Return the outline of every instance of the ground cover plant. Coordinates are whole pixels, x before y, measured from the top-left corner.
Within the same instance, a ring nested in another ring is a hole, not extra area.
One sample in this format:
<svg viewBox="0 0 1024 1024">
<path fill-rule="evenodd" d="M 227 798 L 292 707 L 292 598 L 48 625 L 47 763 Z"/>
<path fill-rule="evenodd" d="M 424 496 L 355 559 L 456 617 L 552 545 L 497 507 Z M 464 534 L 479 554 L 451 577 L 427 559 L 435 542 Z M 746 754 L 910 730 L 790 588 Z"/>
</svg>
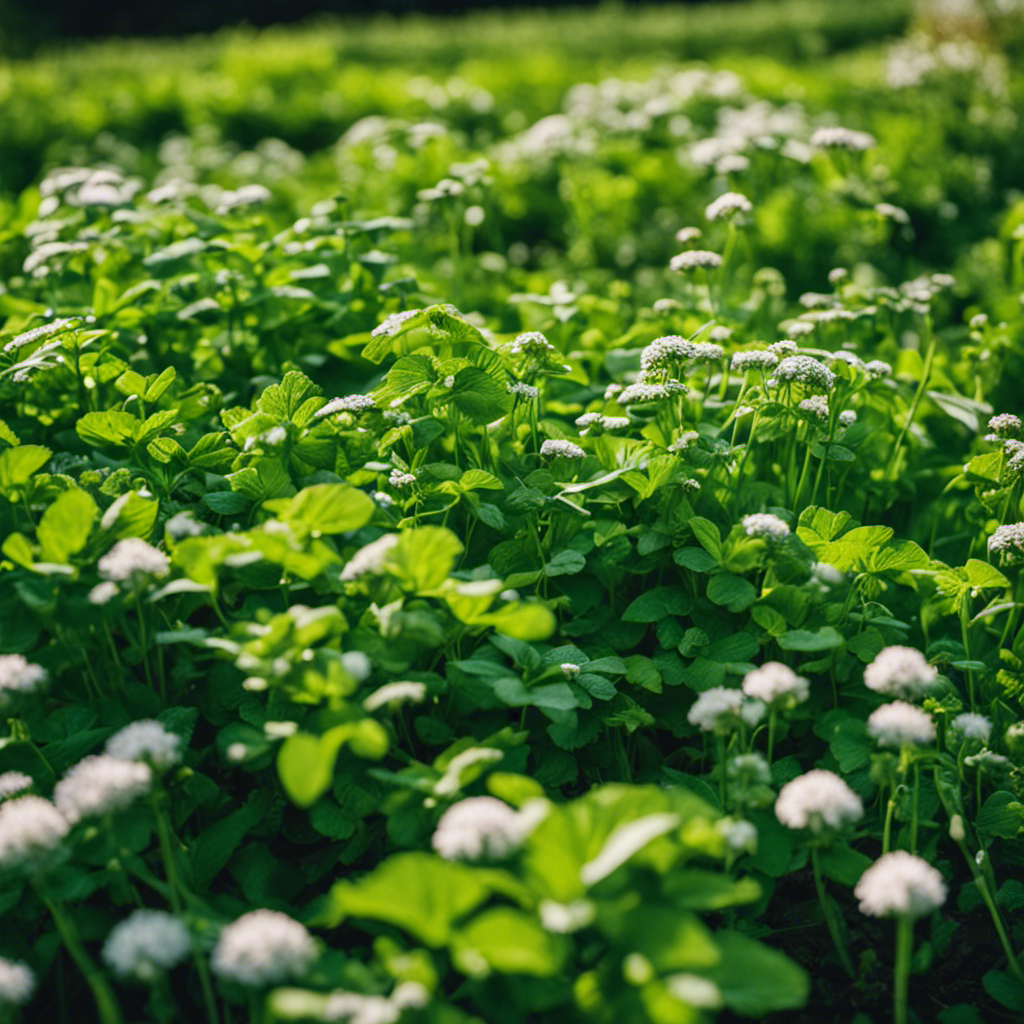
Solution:
<svg viewBox="0 0 1024 1024">
<path fill-rule="evenodd" d="M 1024 198 L 1018 190 L 1021 15 L 1003 4 L 927 11 L 903 34 L 792 67 L 771 56 L 655 64 L 627 54 L 605 78 L 509 55 L 452 74 L 429 63 L 378 82 L 380 110 L 358 108 L 329 149 L 268 136 L 287 119 L 286 104 L 250 98 L 248 131 L 177 105 L 166 137 L 167 94 L 135 111 L 153 134 L 120 139 L 116 126 L 42 155 L 39 180 L 3 197 L 0 310 L 0 909 L 0 1014 L 13 1021 L 345 1021 L 360 1024 L 774 1021 L 1015 1021 L 1024 1009 L 1024 616 L 1024 435 L 1018 389 L 1024 328 Z M 338 74 L 268 36 L 269 49 L 225 59 L 222 94 L 233 104 L 272 63 L 305 100 Z M 347 69 L 351 86 L 370 81 L 369 65 Z M 11 66 L 28 81 L 47 65 Z"/>
</svg>

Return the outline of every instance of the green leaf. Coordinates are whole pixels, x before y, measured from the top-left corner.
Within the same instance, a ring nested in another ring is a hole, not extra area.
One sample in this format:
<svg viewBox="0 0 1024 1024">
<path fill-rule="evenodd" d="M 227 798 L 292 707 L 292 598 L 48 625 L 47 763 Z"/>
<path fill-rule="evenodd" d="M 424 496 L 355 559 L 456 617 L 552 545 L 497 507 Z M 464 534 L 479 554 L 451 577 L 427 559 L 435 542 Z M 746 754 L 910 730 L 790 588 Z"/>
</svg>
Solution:
<svg viewBox="0 0 1024 1024">
<path fill-rule="evenodd" d="M 970 586 L 978 589 L 997 588 L 1009 588 L 1011 584 L 1008 578 L 994 566 L 977 559 L 969 559 L 964 567 Z"/>
<path fill-rule="evenodd" d="M 481 619 L 499 632 L 516 639 L 531 642 L 538 642 L 548 639 L 558 625 L 554 615 L 548 607 L 536 601 L 514 601 L 495 612 L 489 613 Z"/>
<path fill-rule="evenodd" d="M 290 799 L 300 807 L 309 807 L 321 796 L 329 790 L 333 779 L 334 759 L 326 756 L 327 751 L 321 747 L 320 738 L 307 733 L 297 732 L 287 738 L 279 750 L 277 761 L 278 773 L 284 788 Z"/>
<path fill-rule="evenodd" d="M 649 623 L 658 621 L 670 615 L 686 615 L 691 609 L 691 600 L 680 588 L 663 586 L 648 589 L 631 603 L 622 615 L 623 621 Z"/>
<path fill-rule="evenodd" d="M 217 819 L 199 835 L 192 849 L 192 864 L 197 885 L 204 889 L 216 875 L 230 860 L 247 833 L 263 821 L 272 801 L 272 794 L 268 788 L 254 791 L 243 806 Z"/>
<path fill-rule="evenodd" d="M 5 492 L 20 487 L 28 481 L 30 477 L 46 463 L 52 454 L 50 449 L 40 445 L 29 444 L 5 449 L 0 455 L 0 490 Z"/>
<path fill-rule="evenodd" d="M 854 887 L 864 872 L 872 863 L 871 858 L 853 849 L 844 842 L 834 842 L 819 852 L 819 862 L 825 875 L 841 884 L 850 888 Z"/>
<path fill-rule="evenodd" d="M 503 490 L 504 486 L 499 478 L 493 474 L 481 469 L 472 468 L 466 471 L 459 481 L 460 487 L 464 490 L 488 489 L 493 490 Z"/>
<path fill-rule="evenodd" d="M 311 530 L 329 534 L 335 534 L 357 529 L 367 523 L 372 517 L 376 507 L 371 497 L 347 483 L 324 483 L 305 488 L 292 498 L 282 516 L 287 521 L 299 522 Z"/>
<path fill-rule="evenodd" d="M 44 561 L 66 563 L 72 555 L 77 554 L 87 542 L 98 511 L 95 501 L 84 491 L 76 489 L 61 493 L 44 513 L 36 530 Z"/>
<path fill-rule="evenodd" d="M 733 879 L 717 872 L 698 869 L 676 870 L 666 877 L 664 885 L 666 897 L 676 906 L 685 910 L 718 910 L 755 901 L 761 896 L 761 886 L 752 878 Z"/>
<path fill-rule="evenodd" d="M 399 534 L 398 541 L 388 554 L 388 566 L 407 588 L 420 592 L 434 591 L 443 584 L 453 569 L 457 558 L 462 554 L 463 546 L 455 534 L 446 528 L 435 526 L 424 526 L 403 531 Z"/>
<path fill-rule="evenodd" d="M 475 424 L 487 424 L 500 417 L 508 410 L 510 399 L 506 389 L 485 371 L 478 367 L 472 366 L 461 369 L 455 376 L 455 380 L 450 392 L 452 403 Z"/>
<path fill-rule="evenodd" d="M 238 491 L 212 491 L 205 494 L 200 500 L 202 505 L 219 515 L 235 515 L 248 509 L 252 503 L 250 499 Z"/>
<path fill-rule="evenodd" d="M 560 972 L 564 957 L 564 943 L 548 932 L 533 918 L 511 907 L 496 907 L 484 911 L 457 931 L 453 947 L 454 959 L 470 975 L 480 974 L 479 961 L 483 961 L 489 969 L 509 974 L 524 974 L 536 976 L 551 976 Z"/>
<path fill-rule="evenodd" d="M 586 565 L 586 558 L 577 551 L 567 549 L 559 552 L 544 566 L 544 573 L 549 577 L 564 575 L 573 575 L 583 570 Z"/>
<path fill-rule="evenodd" d="M 1007 972 L 990 970 L 982 977 L 982 983 L 985 990 L 996 1002 L 1010 1010 L 1019 1013 L 1024 1012 L 1024 985 Z"/>
<path fill-rule="evenodd" d="M 801 629 L 797 630 L 791 630 L 778 637 L 779 646 L 784 649 L 807 652 L 813 652 L 833 649 L 842 646 L 844 639 L 840 633 L 831 626 L 826 626 L 814 631 Z"/>
<path fill-rule="evenodd" d="M 280 384 L 272 384 L 263 391 L 257 403 L 259 411 L 278 420 L 291 421 L 299 409 L 308 401 L 322 396 L 324 390 L 299 371 L 289 371 L 285 375 Z M 312 415 L 315 410 L 311 410 L 307 419 L 312 419 Z"/>
<path fill-rule="evenodd" d="M 101 447 L 109 445 L 120 447 L 130 445 L 138 438 L 142 425 L 141 421 L 131 413 L 119 411 L 108 411 L 104 412 L 88 412 L 76 422 L 76 432 L 85 443 Z"/>
<path fill-rule="evenodd" d="M 810 980 L 807 972 L 781 953 L 738 932 L 723 929 L 715 932 L 714 939 L 722 956 L 719 962 L 704 972 L 707 977 L 718 985 L 726 1006 L 738 1014 L 762 1019 L 765 1013 L 802 1007 L 806 1001 L 810 990 Z"/>
<path fill-rule="evenodd" d="M 687 522 L 693 532 L 695 537 L 709 555 L 714 559 L 716 564 L 722 561 L 722 545 L 718 527 L 710 521 L 702 517 L 694 516 Z"/>
<path fill-rule="evenodd" d="M 159 509 L 159 503 L 156 499 L 145 498 L 137 492 L 129 492 L 119 498 L 104 512 L 100 521 L 100 528 L 112 535 L 114 540 L 130 537 L 145 537 L 149 535 L 155 522 Z"/>
<path fill-rule="evenodd" d="M 1001 789 L 987 798 L 978 815 L 976 825 L 979 833 L 992 838 L 997 837 L 1009 839 L 1015 838 L 1024 826 L 1024 806 L 1014 794 Z"/>
<path fill-rule="evenodd" d="M 673 553 L 673 559 L 677 565 L 684 566 L 696 572 L 705 573 L 716 567 L 719 563 L 715 557 L 703 548 L 692 547 L 676 548 Z"/>
<path fill-rule="evenodd" d="M 727 607 L 730 611 L 737 612 L 742 611 L 747 608 L 753 603 L 757 596 L 756 590 L 750 582 L 743 578 L 727 572 L 716 574 L 709 579 L 707 590 L 707 596 L 713 603 Z"/>
</svg>

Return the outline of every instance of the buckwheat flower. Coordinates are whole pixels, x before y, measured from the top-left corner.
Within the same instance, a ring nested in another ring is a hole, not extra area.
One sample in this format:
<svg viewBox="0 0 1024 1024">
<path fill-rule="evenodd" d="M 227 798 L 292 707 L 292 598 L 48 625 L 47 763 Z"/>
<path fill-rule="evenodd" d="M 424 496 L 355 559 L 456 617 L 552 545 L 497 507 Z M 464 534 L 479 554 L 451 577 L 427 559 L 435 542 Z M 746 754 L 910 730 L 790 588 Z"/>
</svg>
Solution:
<svg viewBox="0 0 1024 1024">
<path fill-rule="evenodd" d="M 682 273 L 702 268 L 711 269 L 720 267 L 722 263 L 722 257 L 717 253 L 706 250 L 687 250 L 672 257 L 669 264 L 671 270 Z"/>
<path fill-rule="evenodd" d="M 144 982 L 153 982 L 163 973 L 173 968 L 187 957 L 192 947 L 190 936 L 185 924 L 172 914 L 157 910 L 137 909 L 110 932 L 102 949 L 102 959 L 119 977 Z"/>
<path fill-rule="evenodd" d="M 395 334 L 400 330 L 403 323 L 423 311 L 419 309 L 412 309 L 391 314 L 379 325 L 371 331 L 371 336 L 375 337 L 386 336 L 391 336 Z"/>
<path fill-rule="evenodd" d="M 547 439 L 542 443 L 540 451 L 541 457 L 561 457 L 573 459 L 586 458 L 586 453 L 583 448 L 571 441 L 560 439 Z"/>
<path fill-rule="evenodd" d="M 892 367 L 890 364 L 881 360 L 873 360 L 865 363 L 864 369 L 872 379 L 877 379 L 891 377 L 893 372 Z"/>
<path fill-rule="evenodd" d="M 153 773 L 147 764 L 128 761 L 107 754 L 87 756 L 67 771 L 55 787 L 53 797 L 55 806 L 72 825 L 85 817 L 106 815 L 125 809 L 150 790 Z"/>
<path fill-rule="evenodd" d="M 302 977 L 317 958 L 317 950 L 313 939 L 304 926 L 285 914 L 267 909 L 258 909 L 245 914 L 222 930 L 211 959 L 211 967 L 216 974 L 227 981 L 250 987 L 262 987 Z"/>
<path fill-rule="evenodd" d="M 770 513 L 755 513 L 744 516 L 741 522 L 742 527 L 748 536 L 755 537 L 778 542 L 790 535 L 790 528 L 786 522 L 778 516 Z"/>
<path fill-rule="evenodd" d="M 923 916 L 942 906 L 946 899 L 947 889 L 940 872 L 921 858 L 902 850 L 897 850 L 884 855 L 863 873 L 854 890 L 862 913 L 879 918 L 894 915 L 915 918 Z"/>
<path fill-rule="evenodd" d="M 0 957 L 0 1005 L 16 1006 L 25 1003 L 31 998 L 36 986 L 36 979 L 34 973 L 28 965 L 22 962 Z"/>
<path fill-rule="evenodd" d="M 835 127 L 822 127 L 815 130 L 810 139 L 810 145 L 815 148 L 824 149 L 844 149 L 854 151 L 863 151 L 876 146 L 876 140 L 871 134 L 864 132 L 837 126 Z"/>
<path fill-rule="evenodd" d="M 1022 420 L 1017 416 L 1012 414 L 1004 413 L 992 417 L 988 422 L 988 429 L 1001 438 L 1018 438 L 1022 431 Z"/>
<path fill-rule="evenodd" d="M 181 736 L 167 730 L 160 722 L 152 719 L 144 719 L 133 722 L 124 727 L 108 739 L 105 750 L 107 754 L 124 761 L 145 761 L 160 769 L 167 769 L 181 762 Z"/>
<path fill-rule="evenodd" d="M 34 785 L 34 780 L 25 773 L 17 771 L 10 771 L 0 774 L 0 801 L 6 800 L 23 792 Z"/>
<path fill-rule="evenodd" d="M 697 1009 L 717 1009 L 723 1005 L 724 998 L 718 986 L 709 979 L 690 973 L 679 973 L 663 977 L 664 984 L 670 994 L 676 999 Z"/>
<path fill-rule="evenodd" d="M 389 476 L 389 483 L 392 487 L 403 488 L 413 486 L 416 482 L 416 476 L 412 473 L 404 472 L 397 468 L 393 468 Z"/>
<path fill-rule="evenodd" d="M 551 899 L 543 899 L 537 908 L 542 925 L 547 931 L 560 934 L 569 934 L 589 925 L 596 917 L 596 907 L 592 901 L 585 899 L 578 899 L 564 904 Z"/>
<path fill-rule="evenodd" d="M 804 355 L 791 355 L 781 360 L 775 371 L 776 378 L 783 383 L 800 383 L 809 388 L 828 391 L 835 385 L 835 374 L 826 366 L 812 357 Z"/>
<path fill-rule="evenodd" d="M 799 405 L 800 410 L 808 413 L 814 416 L 821 421 L 827 421 L 829 417 L 829 408 L 827 400 L 824 396 L 816 395 L 801 401 Z"/>
<path fill-rule="evenodd" d="M 736 215 L 750 213 L 753 205 L 747 197 L 737 192 L 726 192 L 706 207 L 705 214 L 708 220 L 730 219 Z"/>
<path fill-rule="evenodd" d="M 1007 561 L 1014 562 L 1019 561 L 1024 551 L 1024 522 L 1002 525 L 998 527 L 988 540 L 988 551 L 1003 555 Z"/>
<path fill-rule="evenodd" d="M 353 394 L 332 399 L 314 414 L 314 418 L 322 418 L 342 412 L 356 413 L 376 408 L 376 401 L 372 396 L 361 394 Z"/>
<path fill-rule="evenodd" d="M 507 392 L 516 396 L 528 399 L 535 399 L 539 397 L 540 393 L 540 388 L 520 381 L 507 384 Z"/>
<path fill-rule="evenodd" d="M 883 649 L 864 670 L 864 683 L 871 690 L 905 700 L 919 699 L 934 685 L 938 674 L 936 668 L 928 664 L 921 652 L 913 648 L 900 645 L 893 645 Z"/>
<path fill-rule="evenodd" d="M 687 226 L 678 230 L 675 235 L 675 240 L 681 244 L 688 244 L 702 237 L 703 232 L 697 226 Z"/>
<path fill-rule="evenodd" d="M 878 707 L 867 719 L 867 731 L 881 746 L 897 748 L 916 744 L 924 746 L 934 743 L 936 736 L 935 726 L 929 714 L 914 706 L 902 701 L 895 701 Z"/>
<path fill-rule="evenodd" d="M 731 370 L 739 372 L 754 368 L 764 370 L 772 370 L 778 365 L 779 357 L 770 350 L 764 349 L 760 350 L 750 350 L 733 354 L 731 362 Z"/>
<path fill-rule="evenodd" d="M 340 578 L 344 583 L 370 573 L 378 574 L 384 571 L 388 555 L 399 542 L 399 534 L 384 534 L 379 538 L 359 549 L 350 559 L 340 574 Z"/>
<path fill-rule="evenodd" d="M 726 731 L 734 725 L 745 701 L 745 696 L 742 690 L 719 686 L 700 693 L 688 713 L 688 721 L 703 731 Z"/>
<path fill-rule="evenodd" d="M 20 654 L 0 655 L 0 710 L 19 697 L 36 692 L 44 685 L 48 677 L 46 670 L 41 666 L 29 662 Z"/>
<path fill-rule="evenodd" d="M 853 425 L 857 420 L 858 416 L 856 411 L 852 410 L 844 410 L 839 415 L 839 422 L 841 426 L 848 427 Z"/>
<path fill-rule="evenodd" d="M 372 712 L 386 706 L 389 710 L 396 708 L 403 703 L 420 703 L 426 698 L 427 688 L 424 683 L 413 681 L 396 681 L 384 685 L 365 698 L 363 702 L 363 708 L 368 712 Z"/>
<path fill-rule="evenodd" d="M 746 674 L 742 682 L 743 692 L 749 696 L 760 700 L 770 706 L 792 707 L 808 699 L 810 694 L 808 679 L 798 675 L 786 665 L 776 662 L 768 662 Z"/>
<path fill-rule="evenodd" d="M 675 299 L 669 298 L 662 298 L 655 301 L 652 307 L 653 312 L 659 315 L 666 316 L 682 310 L 682 303 Z"/>
<path fill-rule="evenodd" d="M 503 860 L 519 847 L 525 838 L 524 821 L 520 813 L 502 801 L 490 796 L 466 798 L 448 808 L 439 820 L 431 842 L 434 849 L 441 857 L 450 860 Z"/>
<path fill-rule="evenodd" d="M 863 816 L 863 805 L 859 796 L 837 775 L 827 770 L 815 769 L 794 779 L 782 787 L 775 805 L 776 816 L 781 823 L 791 829 L 808 829 L 816 834 L 829 829 L 838 831 L 855 822 Z"/>
<path fill-rule="evenodd" d="M 510 345 L 510 351 L 515 354 L 525 354 L 535 356 L 548 356 L 557 351 L 542 332 L 532 331 L 519 334 Z"/>
<path fill-rule="evenodd" d="M 132 579 L 138 575 L 166 576 L 170 570 L 170 562 L 166 555 L 139 537 L 130 537 L 117 542 L 97 563 L 100 575 L 108 580 L 123 582 Z"/>
<path fill-rule="evenodd" d="M 0 807 L 0 869 L 38 869 L 57 860 L 63 852 L 62 845 L 70 829 L 69 822 L 51 802 L 38 796 L 28 795 L 5 801 Z"/>
</svg>

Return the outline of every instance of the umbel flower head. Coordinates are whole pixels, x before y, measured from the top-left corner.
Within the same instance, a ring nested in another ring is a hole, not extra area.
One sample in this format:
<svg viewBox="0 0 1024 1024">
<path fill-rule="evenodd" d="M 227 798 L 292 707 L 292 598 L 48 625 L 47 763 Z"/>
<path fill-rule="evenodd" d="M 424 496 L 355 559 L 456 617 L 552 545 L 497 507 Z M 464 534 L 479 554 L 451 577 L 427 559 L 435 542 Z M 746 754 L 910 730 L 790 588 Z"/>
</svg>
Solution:
<svg viewBox="0 0 1024 1024">
<path fill-rule="evenodd" d="M 574 459 L 585 459 L 586 453 L 582 447 L 570 441 L 562 439 L 547 439 L 542 443 L 540 451 L 541 456 L 546 458 L 559 457 Z"/>
<path fill-rule="evenodd" d="M 63 850 L 63 843 L 70 830 L 70 824 L 53 803 L 38 796 L 28 795 L 7 801 L 0 805 L 0 869 L 31 870 L 40 869 L 59 860 Z"/>
<path fill-rule="evenodd" d="M 137 536 L 118 541 L 98 562 L 98 569 L 101 576 L 110 581 L 123 582 L 145 575 L 160 577 L 166 576 L 170 569 L 169 559 L 160 551 Z"/>
<path fill-rule="evenodd" d="M 790 534 L 790 528 L 786 522 L 778 516 L 770 513 L 753 513 L 743 517 L 741 525 L 748 536 L 779 542 Z"/>
<path fill-rule="evenodd" d="M 984 744 L 988 741 L 992 728 L 992 721 L 985 716 L 977 713 L 965 712 L 955 717 L 950 724 L 953 732 L 958 734 L 965 740 L 975 740 Z"/>
<path fill-rule="evenodd" d="M 158 721 L 151 719 L 143 719 L 129 724 L 110 737 L 106 745 L 106 753 L 119 760 L 147 762 L 160 769 L 167 769 L 179 763 L 181 759 L 181 737 L 169 731 Z"/>
<path fill-rule="evenodd" d="M 0 710 L 21 696 L 35 692 L 47 682 L 47 671 L 40 666 L 29 662 L 20 654 L 0 655 Z"/>
<path fill-rule="evenodd" d="M 827 391 L 832 389 L 836 379 L 833 371 L 813 357 L 805 355 L 791 355 L 782 359 L 775 371 L 775 378 L 782 383 L 799 383 L 811 390 Z"/>
<path fill-rule="evenodd" d="M 913 648 L 899 645 L 893 645 L 883 649 L 864 670 L 864 683 L 870 689 L 883 694 L 907 700 L 921 698 L 934 684 L 937 677 L 937 670 L 927 662 L 921 652 Z"/>
<path fill-rule="evenodd" d="M 915 918 L 928 914 L 945 903 L 947 892 L 941 873 L 921 858 L 902 850 L 885 854 L 863 873 L 854 890 L 861 912 L 869 916 L 883 917 L 894 915 Z"/>
<path fill-rule="evenodd" d="M 54 802 L 57 808 L 69 822 L 74 823 L 86 817 L 106 815 L 126 809 L 138 798 L 148 792 L 152 783 L 152 772 L 147 764 L 125 760 L 106 754 L 88 756 L 69 769 L 54 789 Z"/>
<path fill-rule="evenodd" d="M 548 810 L 545 801 L 525 805 L 519 812 L 495 797 L 483 796 L 466 798 L 447 809 L 439 820 L 432 841 L 434 850 L 445 859 L 482 860 L 503 860 L 519 847 Z"/>
<path fill-rule="evenodd" d="M 708 220 L 727 219 L 732 219 L 735 215 L 749 213 L 752 209 L 752 202 L 739 192 L 725 192 L 706 207 L 705 214 Z"/>
<path fill-rule="evenodd" d="M 744 678 L 742 684 L 743 692 L 749 696 L 760 700 L 770 706 L 792 707 L 807 700 L 810 694 L 809 681 L 796 673 L 786 665 L 778 662 L 768 662 L 748 673 Z"/>
<path fill-rule="evenodd" d="M 894 701 L 877 708 L 867 719 L 867 731 L 881 746 L 899 748 L 910 745 L 927 745 L 935 742 L 936 734 L 935 726 L 930 716 L 924 711 L 903 701 Z"/>
<path fill-rule="evenodd" d="M 827 770 L 815 769 L 794 779 L 782 787 L 775 805 L 776 816 L 782 824 L 792 829 L 806 828 L 815 834 L 830 830 L 839 831 L 863 817 L 863 805 L 859 796 L 837 775 Z"/>
<path fill-rule="evenodd" d="M 251 987 L 262 987 L 300 978 L 317 958 L 317 949 L 312 937 L 303 925 L 282 913 L 267 909 L 259 909 L 243 915 L 222 930 L 210 962 L 213 971 L 225 980 Z"/>
<path fill-rule="evenodd" d="M 1015 564 L 1024 561 L 1024 522 L 1002 525 L 998 527 L 988 540 L 988 548 L 990 552 L 1000 554 L 1007 563 Z"/>
<path fill-rule="evenodd" d="M 120 977 L 145 982 L 153 982 L 162 972 L 172 969 L 187 956 L 191 948 L 191 941 L 187 928 L 181 920 L 173 915 L 159 910 L 138 909 L 113 928 L 102 948 L 103 961 Z"/>
<path fill-rule="evenodd" d="M 710 688 L 699 695 L 688 713 L 688 720 L 703 731 L 723 733 L 728 732 L 735 728 L 742 722 L 750 726 L 755 725 L 765 714 L 765 705 L 759 700 L 753 700 L 741 690 L 722 686 Z"/>
</svg>

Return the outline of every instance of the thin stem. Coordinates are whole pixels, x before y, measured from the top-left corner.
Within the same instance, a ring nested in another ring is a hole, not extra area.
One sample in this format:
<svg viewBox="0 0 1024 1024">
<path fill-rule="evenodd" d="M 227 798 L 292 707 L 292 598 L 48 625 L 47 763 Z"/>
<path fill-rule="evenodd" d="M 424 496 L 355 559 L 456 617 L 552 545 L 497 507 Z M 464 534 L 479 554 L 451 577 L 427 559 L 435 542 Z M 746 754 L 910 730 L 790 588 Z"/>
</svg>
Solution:
<svg viewBox="0 0 1024 1024">
<path fill-rule="evenodd" d="M 913 918 L 908 915 L 898 915 L 896 925 L 896 951 L 894 997 L 894 1024 L 907 1024 L 910 964 L 913 938 Z"/>
<path fill-rule="evenodd" d="M 912 811 L 910 834 L 910 840 L 909 844 L 911 853 L 916 853 L 919 821 L 920 766 L 915 762 L 913 766 L 913 788 Z"/>
<path fill-rule="evenodd" d="M 898 461 L 903 442 L 914 420 L 919 405 L 927 386 L 930 375 L 936 347 L 936 339 L 931 327 L 928 317 L 924 319 L 926 333 L 928 338 L 928 346 L 921 378 L 911 403 L 905 422 L 895 443 L 885 477 L 891 481 Z"/>
<path fill-rule="evenodd" d="M 811 857 L 816 889 L 824 918 L 837 953 L 844 969 L 851 979 L 856 979 L 856 974 L 839 930 L 839 926 L 832 907 L 826 894 L 824 881 L 820 865 L 818 846 L 811 846 Z"/>
<path fill-rule="evenodd" d="M 769 765 L 772 763 L 777 721 L 777 710 L 773 705 L 769 711 L 768 734 L 767 757 Z"/>
</svg>

